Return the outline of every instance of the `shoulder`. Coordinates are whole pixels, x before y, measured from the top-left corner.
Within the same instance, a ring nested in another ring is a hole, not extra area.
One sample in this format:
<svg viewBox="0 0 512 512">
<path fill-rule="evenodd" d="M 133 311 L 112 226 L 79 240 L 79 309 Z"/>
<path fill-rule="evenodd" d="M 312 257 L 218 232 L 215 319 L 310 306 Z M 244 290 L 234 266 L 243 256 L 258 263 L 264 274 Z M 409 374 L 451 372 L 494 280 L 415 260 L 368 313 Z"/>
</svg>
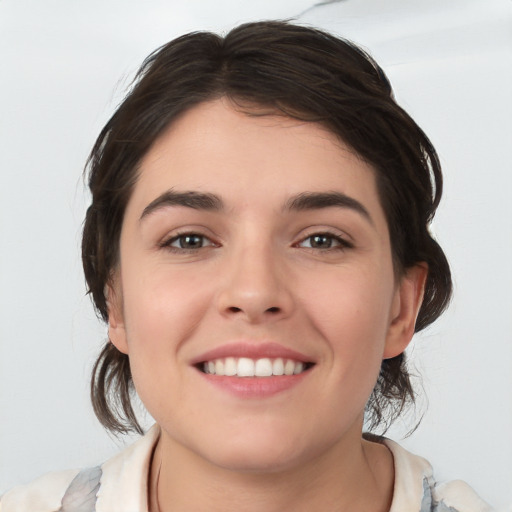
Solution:
<svg viewBox="0 0 512 512">
<path fill-rule="evenodd" d="M 111 512 L 122 512 L 143 510 L 147 501 L 147 478 L 152 453 L 160 432 L 156 425 L 146 435 L 100 466 L 90 468 L 64 471 L 47 474 L 28 484 L 13 488 L 0 498 L 0 512 L 64 512 L 104 510 Z"/>
<path fill-rule="evenodd" d="M 425 459 L 409 452 L 395 442 L 386 439 L 382 441 L 391 452 L 394 458 L 395 476 L 394 496 L 390 512 L 408 512 L 414 510 L 421 512 L 492 512 L 493 508 L 481 499 L 468 484 L 460 480 L 443 483 L 436 482 L 432 468 L 429 462 Z"/>
<path fill-rule="evenodd" d="M 435 485 L 432 491 L 433 500 L 437 505 L 436 512 L 491 512 L 493 509 L 477 495 L 473 489 L 465 482 L 460 480 L 456 480 Z"/>
<path fill-rule="evenodd" d="M 62 499 L 67 489 L 75 477 L 79 474 L 80 470 L 69 470 L 51 473 L 38 478 L 32 482 L 28 484 L 15 487 L 3 495 L 0 499 L 0 512 L 19 512 L 23 511 L 40 512 L 52 512 L 57 510 L 61 507 Z"/>
</svg>

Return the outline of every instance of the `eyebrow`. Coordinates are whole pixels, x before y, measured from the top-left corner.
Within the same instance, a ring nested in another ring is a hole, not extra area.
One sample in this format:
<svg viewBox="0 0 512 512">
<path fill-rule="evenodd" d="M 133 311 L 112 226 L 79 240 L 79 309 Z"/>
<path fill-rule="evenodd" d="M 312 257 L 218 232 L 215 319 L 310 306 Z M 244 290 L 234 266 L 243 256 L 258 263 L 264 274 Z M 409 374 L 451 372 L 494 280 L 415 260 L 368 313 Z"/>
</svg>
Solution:
<svg viewBox="0 0 512 512">
<path fill-rule="evenodd" d="M 334 207 L 351 209 L 362 216 L 373 225 L 373 221 L 367 209 L 357 200 L 343 193 L 331 191 L 332 192 L 304 192 L 290 198 L 285 204 L 283 210 L 286 211 L 301 211 L 314 210 Z M 139 220 L 141 220 L 157 210 L 172 206 L 180 206 L 199 210 L 214 211 L 219 211 L 224 209 L 224 203 L 220 197 L 211 193 L 205 193 L 194 191 L 187 191 L 179 192 L 171 189 L 165 192 L 152 201 L 143 211 Z"/>
<path fill-rule="evenodd" d="M 143 211 L 139 220 L 141 220 L 157 210 L 170 206 L 181 206 L 199 210 L 218 211 L 223 209 L 223 203 L 220 197 L 214 194 L 208 193 L 202 193 L 194 191 L 177 192 L 171 189 L 165 192 L 152 201 Z"/>
<path fill-rule="evenodd" d="M 304 192 L 290 198 L 285 205 L 285 210 L 296 211 L 303 211 L 320 209 L 333 207 L 346 208 L 354 211 L 364 217 L 370 224 L 374 225 L 373 220 L 368 210 L 357 200 L 343 193 L 333 191 L 331 192 Z"/>
</svg>

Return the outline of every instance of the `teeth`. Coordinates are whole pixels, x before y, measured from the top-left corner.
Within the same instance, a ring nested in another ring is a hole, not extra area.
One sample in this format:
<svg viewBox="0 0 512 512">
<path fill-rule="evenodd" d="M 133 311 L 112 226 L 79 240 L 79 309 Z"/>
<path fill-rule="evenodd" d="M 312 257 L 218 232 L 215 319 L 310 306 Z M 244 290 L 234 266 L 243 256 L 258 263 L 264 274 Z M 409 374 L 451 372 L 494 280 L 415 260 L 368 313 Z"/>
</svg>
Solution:
<svg viewBox="0 0 512 512">
<path fill-rule="evenodd" d="M 263 358 L 255 360 L 243 357 L 240 358 L 229 357 L 203 363 L 203 372 L 220 376 L 257 377 L 280 376 L 285 375 L 290 376 L 302 373 L 305 369 L 304 363 L 288 359 L 284 360 L 281 358 L 272 359 L 268 358 Z"/>
<path fill-rule="evenodd" d="M 272 366 L 272 373 L 273 375 L 280 376 L 284 374 L 284 364 L 282 359 L 278 358 L 273 361 Z"/>
<path fill-rule="evenodd" d="M 215 374 L 220 375 L 224 375 L 225 373 L 224 365 L 224 361 L 221 359 L 215 361 Z"/>
<path fill-rule="evenodd" d="M 303 372 L 304 370 L 304 365 L 302 362 L 298 362 L 300 363 L 295 364 L 294 372 L 292 373 L 296 374 L 299 374 Z"/>
<path fill-rule="evenodd" d="M 224 370 L 226 376 L 233 376 L 237 374 L 237 362 L 234 357 L 229 357 L 225 359 Z"/>
<path fill-rule="evenodd" d="M 294 361 L 290 360 L 287 360 L 284 366 L 284 374 L 289 376 L 294 374 L 295 366 L 295 365 Z"/>
<path fill-rule="evenodd" d="M 237 373 L 238 377 L 251 377 L 255 375 L 255 365 L 253 360 L 248 358 L 241 358 L 238 360 Z"/>
<path fill-rule="evenodd" d="M 258 359 L 255 364 L 255 376 L 259 377 L 272 376 L 273 372 L 273 366 L 271 360 L 267 358 L 263 358 L 265 359 Z"/>
</svg>

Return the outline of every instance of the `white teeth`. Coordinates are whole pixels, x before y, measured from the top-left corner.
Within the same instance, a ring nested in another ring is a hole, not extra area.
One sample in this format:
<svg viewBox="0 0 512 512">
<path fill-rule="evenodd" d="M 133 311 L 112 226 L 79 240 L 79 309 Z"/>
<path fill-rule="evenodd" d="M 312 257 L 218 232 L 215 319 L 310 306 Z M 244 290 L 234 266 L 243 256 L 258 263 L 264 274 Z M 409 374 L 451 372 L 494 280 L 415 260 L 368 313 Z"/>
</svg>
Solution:
<svg viewBox="0 0 512 512">
<path fill-rule="evenodd" d="M 224 370 L 226 376 L 233 376 L 237 374 L 237 363 L 234 357 L 229 357 L 225 359 Z"/>
<path fill-rule="evenodd" d="M 272 374 L 278 376 L 280 376 L 284 374 L 284 364 L 283 359 L 279 358 L 278 358 L 273 361 L 272 366 Z"/>
<path fill-rule="evenodd" d="M 225 375 L 224 363 L 225 362 L 221 359 L 215 361 L 215 374 L 218 375 Z"/>
<path fill-rule="evenodd" d="M 220 376 L 255 377 L 263 377 L 287 375 L 288 376 L 300 374 L 305 370 L 305 363 L 299 362 L 289 359 L 285 360 L 281 358 L 272 359 L 268 358 L 263 358 L 255 360 L 243 357 L 241 358 L 228 357 L 224 359 L 217 359 L 213 361 L 208 361 L 203 364 L 203 371 L 208 374 L 212 374 Z"/>
<path fill-rule="evenodd" d="M 299 362 L 295 364 L 294 371 L 293 373 L 295 374 L 299 374 L 303 372 L 304 368 L 304 364 L 301 362 Z"/>
<path fill-rule="evenodd" d="M 237 368 L 237 375 L 240 377 L 250 377 L 254 376 L 255 372 L 255 364 L 253 360 L 248 358 L 239 358 Z"/>
<path fill-rule="evenodd" d="M 284 374 L 289 376 L 294 374 L 295 366 L 295 365 L 294 361 L 290 360 L 287 360 L 284 366 Z"/>
<path fill-rule="evenodd" d="M 256 362 L 255 367 L 255 376 L 260 377 L 271 376 L 273 373 L 272 363 L 270 359 L 266 358 L 262 359 L 258 359 Z"/>
</svg>

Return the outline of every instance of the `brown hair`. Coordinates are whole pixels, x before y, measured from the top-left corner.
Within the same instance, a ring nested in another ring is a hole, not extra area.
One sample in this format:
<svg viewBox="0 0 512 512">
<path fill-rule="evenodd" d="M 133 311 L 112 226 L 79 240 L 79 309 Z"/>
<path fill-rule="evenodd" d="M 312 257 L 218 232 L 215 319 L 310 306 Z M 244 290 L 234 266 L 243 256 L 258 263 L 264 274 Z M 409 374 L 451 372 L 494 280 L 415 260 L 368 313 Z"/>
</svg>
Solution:
<svg viewBox="0 0 512 512">
<path fill-rule="evenodd" d="M 352 43 L 319 30 L 276 21 L 243 24 L 222 37 L 206 31 L 184 35 L 159 48 L 146 59 L 137 74 L 132 89 L 98 136 L 87 163 L 92 202 L 87 211 L 83 233 L 82 254 L 85 276 L 95 307 L 104 320 L 109 321 L 104 289 L 118 261 L 119 241 L 125 208 L 138 177 L 138 164 L 162 132 L 181 114 L 199 103 L 226 96 L 250 113 L 250 106 L 266 107 L 272 112 L 306 121 L 322 123 L 375 168 L 379 193 L 388 223 L 396 275 L 418 262 L 426 262 L 429 269 L 424 298 L 416 324 L 416 331 L 423 329 L 439 317 L 449 302 L 452 286 L 449 266 L 443 252 L 428 229 L 442 195 L 442 178 L 438 157 L 429 139 L 405 111 L 395 103 L 390 84 L 382 69 L 362 50 Z M 128 357 L 107 341 L 94 366 L 91 385 L 92 404 L 100 422 L 112 432 L 142 431 L 131 405 L 133 386 Z M 389 425 L 414 398 L 404 354 L 382 362 L 380 375 L 367 405 L 367 418 L 371 429 Z"/>
</svg>

